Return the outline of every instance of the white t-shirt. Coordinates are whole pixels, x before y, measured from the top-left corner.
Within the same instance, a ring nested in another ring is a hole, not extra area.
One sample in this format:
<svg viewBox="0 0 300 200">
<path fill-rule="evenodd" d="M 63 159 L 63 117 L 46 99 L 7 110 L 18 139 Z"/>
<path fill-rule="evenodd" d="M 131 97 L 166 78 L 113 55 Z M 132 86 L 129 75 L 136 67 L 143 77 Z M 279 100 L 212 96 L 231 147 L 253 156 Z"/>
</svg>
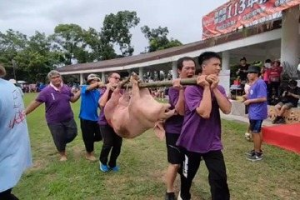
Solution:
<svg viewBox="0 0 300 200">
<path fill-rule="evenodd" d="M 24 105 L 23 100 L 19 91 L 14 84 L 0 78 L 0 92 L 1 90 L 0 99 L 0 192 L 2 192 L 12 188 L 17 184 L 23 173 L 26 169 L 32 165 L 32 160 L 28 130 L 26 119 L 26 115 L 24 113 Z"/>
<path fill-rule="evenodd" d="M 244 91 L 247 96 L 249 93 L 249 91 L 251 86 L 247 83 L 246 83 L 244 87 Z"/>
</svg>

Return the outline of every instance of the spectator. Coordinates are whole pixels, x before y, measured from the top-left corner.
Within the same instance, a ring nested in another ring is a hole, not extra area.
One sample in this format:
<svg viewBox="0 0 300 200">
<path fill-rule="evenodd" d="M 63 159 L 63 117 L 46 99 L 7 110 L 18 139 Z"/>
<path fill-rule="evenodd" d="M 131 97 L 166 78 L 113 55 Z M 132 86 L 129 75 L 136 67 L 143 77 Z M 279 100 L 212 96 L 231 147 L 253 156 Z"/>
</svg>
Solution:
<svg viewBox="0 0 300 200">
<path fill-rule="evenodd" d="M 243 89 L 244 91 L 244 87 L 247 80 L 247 72 L 249 65 L 248 66 L 247 61 L 245 57 L 244 57 L 240 59 L 240 66 L 239 64 L 238 69 L 236 73 L 239 78 L 241 82 L 242 91 Z"/>
<path fill-rule="evenodd" d="M 284 116 L 285 112 L 293 107 L 297 107 L 300 96 L 300 88 L 298 87 L 297 86 L 297 81 L 293 80 L 290 80 L 287 87 L 284 88 L 282 93 L 281 96 L 281 101 L 275 106 L 276 118 L 274 119 L 273 124 L 280 124 L 285 123 L 285 120 L 283 116 Z"/>
<path fill-rule="evenodd" d="M 250 124 L 250 131 L 252 135 L 254 145 L 254 149 L 247 153 L 248 156 L 247 159 L 253 161 L 258 161 L 262 159 L 262 149 L 261 151 L 262 139 L 261 128 L 263 120 L 267 118 L 267 89 L 266 85 L 263 80 L 259 78 L 261 69 L 256 66 L 250 66 L 248 72 L 248 76 L 250 83 L 251 81 L 251 86 L 249 90 L 249 94 L 247 95 L 247 99 L 244 103 L 248 108 L 248 116 Z"/>
<path fill-rule="evenodd" d="M 273 64 L 269 71 L 269 92 L 268 96 L 270 100 L 272 98 L 270 97 L 274 94 L 275 96 L 279 96 L 279 88 L 281 80 L 282 67 L 280 66 L 280 62 L 279 60 L 275 60 Z"/>
<path fill-rule="evenodd" d="M 270 88 L 269 85 L 269 75 L 271 67 L 271 65 L 272 61 L 269 59 L 265 60 L 265 61 L 264 65 L 261 70 L 262 77 L 265 82 L 266 86 L 267 84 L 268 97 L 270 97 L 269 94 L 270 93 L 269 88 Z"/>
<path fill-rule="evenodd" d="M 1 93 L 0 98 L 0 114 L 1 118 L 0 123 L 0 188 L 0 200 L 19 200 L 16 196 L 11 193 L 13 188 L 19 181 L 23 173 L 26 169 L 32 165 L 32 159 L 31 154 L 30 143 L 26 118 L 24 112 L 24 106 L 22 98 L 19 92 L 15 86 L 11 83 L 1 78 L 6 74 L 4 67 L 0 64 L 0 89 Z"/>
</svg>

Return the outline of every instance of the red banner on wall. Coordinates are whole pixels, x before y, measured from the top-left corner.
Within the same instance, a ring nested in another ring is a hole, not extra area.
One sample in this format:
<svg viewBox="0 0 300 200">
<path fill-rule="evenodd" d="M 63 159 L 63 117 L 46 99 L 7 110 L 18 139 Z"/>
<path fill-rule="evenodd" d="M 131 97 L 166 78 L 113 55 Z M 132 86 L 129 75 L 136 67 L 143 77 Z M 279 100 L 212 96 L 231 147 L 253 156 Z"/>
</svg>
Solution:
<svg viewBox="0 0 300 200">
<path fill-rule="evenodd" d="M 210 13 L 204 16 L 202 20 L 203 32 L 202 38 L 205 39 L 228 33 L 234 31 L 239 28 L 243 26 L 248 26 L 252 24 L 270 20 L 275 18 L 281 15 L 281 11 L 300 4 L 300 0 L 231 0 Z"/>
</svg>

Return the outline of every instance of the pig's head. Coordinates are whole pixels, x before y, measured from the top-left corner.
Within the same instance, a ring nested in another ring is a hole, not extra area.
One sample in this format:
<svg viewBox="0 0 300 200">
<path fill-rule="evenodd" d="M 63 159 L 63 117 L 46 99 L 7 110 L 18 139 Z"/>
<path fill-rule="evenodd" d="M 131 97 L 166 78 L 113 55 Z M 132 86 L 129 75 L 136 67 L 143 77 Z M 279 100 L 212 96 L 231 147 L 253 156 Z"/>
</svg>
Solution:
<svg viewBox="0 0 300 200">
<path fill-rule="evenodd" d="M 171 105 L 169 104 L 162 104 L 162 108 L 160 113 L 159 114 L 159 118 L 160 122 L 162 119 L 163 121 L 171 117 L 175 114 L 175 109 L 170 110 Z"/>
</svg>

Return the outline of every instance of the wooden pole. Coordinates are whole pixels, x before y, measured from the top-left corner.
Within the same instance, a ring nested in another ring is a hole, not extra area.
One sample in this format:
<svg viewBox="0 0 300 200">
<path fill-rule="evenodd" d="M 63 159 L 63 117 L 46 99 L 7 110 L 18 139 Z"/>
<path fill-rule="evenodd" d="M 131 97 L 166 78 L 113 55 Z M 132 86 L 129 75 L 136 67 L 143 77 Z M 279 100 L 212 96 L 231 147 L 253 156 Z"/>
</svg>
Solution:
<svg viewBox="0 0 300 200">
<path fill-rule="evenodd" d="M 158 81 L 150 83 L 146 83 L 140 82 L 139 84 L 139 88 L 149 88 L 166 87 L 171 87 L 173 86 L 173 82 L 171 81 Z M 187 79 L 181 79 L 180 84 L 183 85 L 197 85 L 197 79 L 195 78 L 189 78 Z M 124 88 L 130 88 L 133 86 L 128 82 L 130 81 L 126 79 L 121 82 L 120 83 L 121 87 Z M 100 88 L 105 88 L 105 85 L 104 85 Z"/>
<path fill-rule="evenodd" d="M 139 88 L 148 88 L 165 87 L 171 87 L 173 86 L 173 82 L 171 81 L 157 81 L 159 82 L 146 83 L 142 83 L 144 82 L 139 83 Z M 180 84 L 183 85 L 195 85 L 197 84 L 197 80 L 195 78 L 192 78 L 188 79 L 181 79 Z M 125 88 L 130 87 L 128 88 L 132 87 L 131 84 L 128 84 L 124 85 Z"/>
</svg>

